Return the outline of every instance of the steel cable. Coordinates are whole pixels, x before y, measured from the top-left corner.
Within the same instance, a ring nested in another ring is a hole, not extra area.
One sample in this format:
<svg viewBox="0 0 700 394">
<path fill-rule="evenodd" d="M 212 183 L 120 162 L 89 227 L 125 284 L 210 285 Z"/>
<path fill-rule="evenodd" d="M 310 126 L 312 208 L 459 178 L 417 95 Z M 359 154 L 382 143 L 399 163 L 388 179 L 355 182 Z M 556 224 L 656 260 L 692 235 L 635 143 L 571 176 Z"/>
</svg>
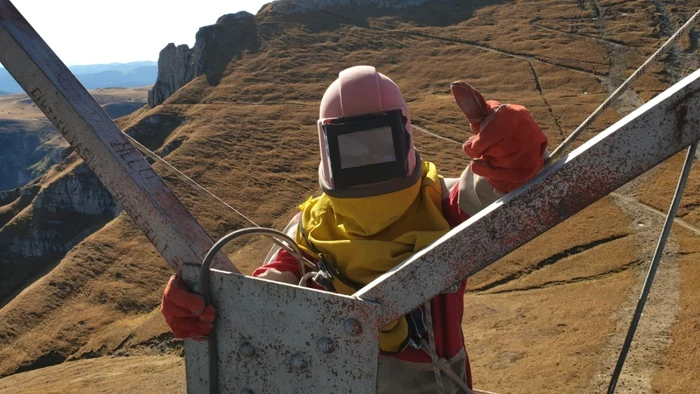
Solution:
<svg viewBox="0 0 700 394">
<path fill-rule="evenodd" d="M 548 163 L 553 163 L 555 158 L 563 153 L 577 138 L 587 127 L 591 124 L 623 93 L 640 77 L 641 77 L 648 68 L 651 65 L 664 53 L 670 49 L 679 39 L 684 34 L 688 32 L 697 23 L 700 16 L 700 8 L 694 15 L 649 58 L 621 85 L 580 125 L 552 152 L 548 159 Z"/>
<path fill-rule="evenodd" d="M 134 138 L 125 133 L 123 134 L 145 155 L 163 164 L 175 172 L 180 177 L 193 186 L 216 200 L 234 212 L 246 221 L 251 224 L 256 228 L 263 228 L 257 224 L 241 212 L 189 177 L 165 160 L 143 145 Z M 302 275 L 304 274 L 304 265 L 315 268 L 315 265 L 307 259 L 299 252 L 285 243 L 274 237 L 272 237 L 273 242 L 294 256 L 300 263 L 300 267 Z"/>
<path fill-rule="evenodd" d="M 647 276 L 623 345 L 610 382 L 607 393 L 613 394 L 630 348 L 645 306 L 658 267 L 675 217 L 685 188 L 694 159 L 698 144 L 697 142 L 689 147 L 682 171 L 680 176 L 673 200 L 666 218 Z"/>
</svg>

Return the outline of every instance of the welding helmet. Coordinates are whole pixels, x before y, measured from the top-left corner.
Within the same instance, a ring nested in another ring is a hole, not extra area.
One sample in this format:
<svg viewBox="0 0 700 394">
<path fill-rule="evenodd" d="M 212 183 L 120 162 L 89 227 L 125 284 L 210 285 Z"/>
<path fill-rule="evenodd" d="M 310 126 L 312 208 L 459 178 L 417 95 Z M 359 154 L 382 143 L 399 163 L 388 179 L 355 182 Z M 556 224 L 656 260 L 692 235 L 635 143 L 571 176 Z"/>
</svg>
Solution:
<svg viewBox="0 0 700 394">
<path fill-rule="evenodd" d="M 390 79 L 369 66 L 356 66 L 340 72 L 339 78 L 332 83 L 326 91 L 321 102 L 318 124 L 318 131 L 321 159 L 319 170 L 319 182 L 325 193 L 335 197 L 366 197 L 394 192 L 412 186 L 421 176 L 420 157 L 414 147 L 408 108 L 398 86 Z"/>
</svg>

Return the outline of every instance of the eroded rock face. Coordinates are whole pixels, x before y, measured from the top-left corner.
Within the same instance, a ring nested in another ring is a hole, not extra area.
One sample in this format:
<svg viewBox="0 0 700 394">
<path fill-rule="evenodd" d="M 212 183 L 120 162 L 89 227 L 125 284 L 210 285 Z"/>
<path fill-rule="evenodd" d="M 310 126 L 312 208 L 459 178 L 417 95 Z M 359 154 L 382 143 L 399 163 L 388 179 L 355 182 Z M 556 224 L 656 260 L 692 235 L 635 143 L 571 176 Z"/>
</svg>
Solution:
<svg viewBox="0 0 700 394">
<path fill-rule="evenodd" d="M 0 120 L 0 190 L 8 190 L 24 185 L 45 172 L 48 168 L 62 159 L 61 154 L 65 147 L 63 146 L 44 142 L 54 132 L 52 127 L 38 128 L 28 122 L 5 120 Z"/>
<path fill-rule="evenodd" d="M 193 57 L 195 48 L 191 49 L 185 44 L 177 46 L 170 42 L 160 53 L 158 63 L 158 77 L 153 89 L 148 92 L 148 103 L 150 107 L 154 107 L 165 101 L 170 95 L 193 79 L 196 76 L 201 74 L 202 64 L 200 59 L 194 56 Z"/>
<path fill-rule="evenodd" d="M 259 47 L 259 40 L 253 15 L 247 12 L 241 12 L 234 14 L 227 14 L 217 20 L 216 24 L 200 28 L 196 36 L 195 44 L 192 49 L 185 45 L 168 44 L 160 53 L 158 64 L 158 78 L 153 88 L 148 95 L 148 102 L 150 107 L 154 107 L 162 103 L 176 91 L 199 75 L 206 74 L 209 84 L 214 85 L 218 84 L 225 67 L 234 56 L 238 56 L 244 51 L 256 51 Z"/>
<path fill-rule="evenodd" d="M 45 174 L 52 166 L 65 158 L 70 150 L 67 143 L 56 129 L 44 117 L 35 119 L 0 119 L 0 191 L 14 189 L 26 185 Z M 102 107 L 114 119 L 131 113 L 144 105 L 144 101 L 136 101 L 120 102 L 110 102 Z M 28 97 L 17 101 L 31 106 L 31 101 Z"/>
<path fill-rule="evenodd" d="M 48 185 L 31 184 L 1 195 L 3 204 L 1 208 L 10 209 L 17 215 L 11 218 L 0 218 L 0 259 L 0 306 L 6 297 L 23 287 L 27 281 L 35 277 L 53 264 L 78 243 L 117 215 L 122 209 L 85 164 L 80 164 L 73 171 L 56 179 Z"/>
<path fill-rule="evenodd" d="M 261 44 L 255 17 L 246 11 L 222 16 L 214 25 L 202 27 L 197 33 L 195 45 L 191 49 L 186 45 L 169 44 L 161 51 L 158 63 L 158 78 L 148 97 L 148 105 L 152 108 L 160 104 L 182 87 L 200 75 L 205 74 L 210 85 L 217 85 L 225 69 L 232 58 L 238 56 L 245 51 L 256 52 Z M 379 9 L 404 9 L 421 6 L 430 0 L 278 0 L 265 5 L 259 13 L 276 13 L 297 14 L 315 10 L 343 7 L 351 9 L 363 6 L 374 6 Z"/>
<path fill-rule="evenodd" d="M 80 235 L 84 229 L 79 223 L 89 223 L 91 217 L 114 218 L 122 209 L 86 165 L 79 165 L 75 170 L 44 187 L 36 194 L 31 203 L 31 215 L 20 216 L 0 229 L 0 249 L 5 250 L 5 255 L 20 259 L 31 257 L 47 257 L 53 254 L 64 254 L 85 236 Z"/>
<path fill-rule="evenodd" d="M 39 192 L 33 203 L 35 209 L 41 209 L 51 213 L 57 213 L 63 211 L 91 215 L 101 215 L 108 214 L 114 217 L 118 211 L 116 201 L 88 168 L 84 165 L 80 165 L 70 174 L 59 179 Z"/>
</svg>

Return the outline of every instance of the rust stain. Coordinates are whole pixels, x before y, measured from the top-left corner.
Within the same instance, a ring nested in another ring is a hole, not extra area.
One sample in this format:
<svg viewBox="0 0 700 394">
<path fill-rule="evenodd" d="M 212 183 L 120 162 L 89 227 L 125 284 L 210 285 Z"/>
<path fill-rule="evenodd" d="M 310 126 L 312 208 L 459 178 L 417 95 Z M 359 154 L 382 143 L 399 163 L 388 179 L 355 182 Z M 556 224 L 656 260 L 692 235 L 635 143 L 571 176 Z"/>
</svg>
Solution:
<svg viewBox="0 0 700 394">
<path fill-rule="evenodd" d="M 694 108 L 691 111 L 689 108 L 689 104 L 694 97 L 697 96 L 700 91 L 696 89 L 690 91 L 681 98 L 677 107 L 675 119 L 675 124 L 677 133 L 676 136 L 678 139 L 682 138 L 682 134 L 688 123 L 688 113 L 696 113 L 700 108 Z M 700 105 L 696 106 L 700 107 Z"/>
</svg>

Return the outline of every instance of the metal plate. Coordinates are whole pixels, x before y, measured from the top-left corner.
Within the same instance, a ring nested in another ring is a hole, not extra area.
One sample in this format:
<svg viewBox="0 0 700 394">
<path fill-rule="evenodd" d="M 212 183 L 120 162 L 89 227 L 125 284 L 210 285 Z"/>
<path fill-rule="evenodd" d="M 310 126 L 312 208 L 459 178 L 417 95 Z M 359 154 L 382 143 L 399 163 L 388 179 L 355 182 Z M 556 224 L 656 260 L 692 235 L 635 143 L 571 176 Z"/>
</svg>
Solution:
<svg viewBox="0 0 700 394">
<path fill-rule="evenodd" d="M 216 335 L 218 343 L 219 393 L 376 393 L 378 355 L 379 351 L 380 306 L 349 297 L 212 270 L 211 275 L 211 300 L 217 310 Z M 187 340 L 186 345 L 186 361 L 188 393 L 209 393 L 207 343 Z M 186 264 L 183 268 L 183 276 L 187 284 L 198 283 L 199 266 Z"/>
</svg>

